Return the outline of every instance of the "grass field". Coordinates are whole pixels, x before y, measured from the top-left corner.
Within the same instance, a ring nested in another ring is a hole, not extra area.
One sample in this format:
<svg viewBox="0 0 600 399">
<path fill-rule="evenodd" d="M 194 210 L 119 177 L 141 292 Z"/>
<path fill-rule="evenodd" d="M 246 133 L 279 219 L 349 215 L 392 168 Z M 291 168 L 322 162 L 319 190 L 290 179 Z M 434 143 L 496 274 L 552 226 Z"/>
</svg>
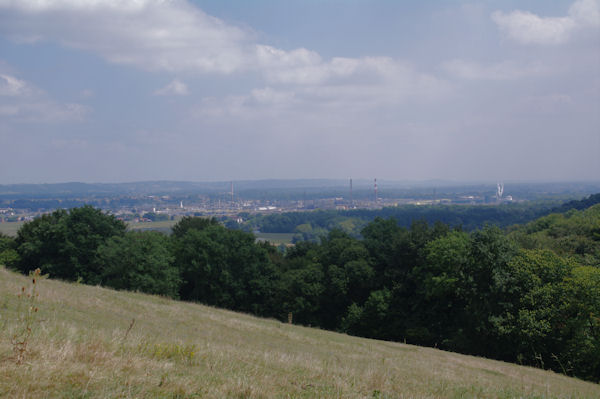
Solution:
<svg viewBox="0 0 600 399">
<path fill-rule="evenodd" d="M 148 230 L 159 231 L 168 234 L 171 232 L 171 228 L 177 223 L 177 220 L 169 220 L 165 221 L 147 222 L 143 222 L 137 223 L 127 222 L 127 227 L 131 230 L 144 230 L 142 231 Z"/>
<path fill-rule="evenodd" d="M 294 233 L 255 233 L 256 239 L 263 241 L 268 241 L 273 244 L 279 245 L 280 244 L 291 244 Z"/>
<path fill-rule="evenodd" d="M 25 308 L 18 309 L 21 286 L 31 287 L 30 279 L 0 268 L 0 397 L 21 398 L 376 398 L 554 398 L 600 398 L 600 386 L 545 371 L 427 348 L 359 338 L 262 319 L 190 303 L 183 303 L 158 297 L 48 280 L 37 283 L 39 295 L 35 304 L 39 309 L 30 325 L 32 330 L 22 364 L 17 364 L 11 337 L 25 326 L 17 317 L 26 313 Z"/>
<path fill-rule="evenodd" d="M 3 222 L 5 223 L 0 223 L 0 233 L 2 233 L 11 236 L 16 236 L 18 229 L 25 223 L 23 222 Z"/>
</svg>

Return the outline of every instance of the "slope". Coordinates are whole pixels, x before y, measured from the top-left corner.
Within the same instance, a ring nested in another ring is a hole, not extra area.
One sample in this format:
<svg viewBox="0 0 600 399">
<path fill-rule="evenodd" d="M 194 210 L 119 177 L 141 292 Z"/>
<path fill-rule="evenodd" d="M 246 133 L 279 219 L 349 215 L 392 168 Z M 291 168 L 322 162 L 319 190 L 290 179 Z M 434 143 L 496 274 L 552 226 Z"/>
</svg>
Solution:
<svg viewBox="0 0 600 399">
<path fill-rule="evenodd" d="M 80 398 L 112 397 L 301 398 L 329 397 L 350 398 L 441 398 L 475 397 L 490 398 L 531 397 L 600 398 L 600 386 L 537 369 L 415 346 L 352 337 L 331 332 L 285 324 L 194 304 L 174 301 L 158 297 L 43 279 L 35 285 L 39 294 L 34 304 L 39 308 L 30 324 L 32 330 L 23 362 L 17 365 L 11 338 L 24 325 L 17 317 L 26 313 L 26 298 L 16 296 L 23 288 L 27 294 L 32 286 L 28 278 L 0 268 L 0 397 L 57 397 Z"/>
</svg>

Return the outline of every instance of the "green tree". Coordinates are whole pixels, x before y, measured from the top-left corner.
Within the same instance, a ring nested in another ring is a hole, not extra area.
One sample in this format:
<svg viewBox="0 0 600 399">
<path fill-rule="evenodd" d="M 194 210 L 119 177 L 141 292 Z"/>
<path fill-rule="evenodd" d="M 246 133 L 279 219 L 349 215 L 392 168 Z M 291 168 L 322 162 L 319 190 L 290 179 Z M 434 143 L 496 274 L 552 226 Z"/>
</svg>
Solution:
<svg viewBox="0 0 600 399">
<path fill-rule="evenodd" d="M 17 253 L 14 248 L 15 246 L 15 240 L 11 237 L 0 232 L 0 265 L 11 266 L 18 262 L 19 258 Z"/>
<path fill-rule="evenodd" d="M 341 329 L 346 332 L 351 334 L 382 339 L 392 339 L 396 338 L 395 332 L 389 328 L 392 316 L 390 310 L 392 295 L 389 289 L 385 289 L 372 291 L 362 307 L 356 303 L 352 303 L 348 308 L 346 314 L 341 323 Z"/>
<path fill-rule="evenodd" d="M 525 225 L 514 228 L 511 235 L 524 249 L 549 249 L 562 256 L 571 256 L 576 258 L 580 264 L 600 267 L 600 204 L 596 204 L 584 210 L 580 211 L 573 209 L 563 214 L 550 214 Z"/>
<path fill-rule="evenodd" d="M 174 258 L 170 253 L 168 237 L 161 233 L 152 231 L 145 232 L 128 232 L 123 236 L 114 236 L 99 247 L 97 261 L 102 265 L 101 284 L 116 289 L 138 291 L 153 294 L 163 295 L 176 298 L 178 294 L 180 280 L 178 271 L 173 265 Z"/>
<path fill-rule="evenodd" d="M 369 262 L 369 253 L 362 242 L 340 230 L 336 229 L 330 232 L 328 236 L 323 238 L 319 250 L 314 252 L 314 256 L 322 267 L 324 274 L 324 285 L 323 298 L 319 312 L 320 326 L 331 329 L 337 328 L 351 303 L 355 302 L 360 303 L 364 302 L 367 298 L 373 283 L 374 271 Z"/>
<path fill-rule="evenodd" d="M 395 281 L 404 281 L 411 266 L 406 256 L 410 249 L 410 242 L 409 233 L 405 228 L 398 226 L 396 219 L 387 219 L 377 218 L 363 229 L 361 233 L 364 238 L 364 245 L 368 251 L 376 274 L 376 278 L 375 285 L 381 287 L 385 286 L 389 288 Z"/>
<path fill-rule="evenodd" d="M 507 308 L 506 313 L 495 319 L 495 326 L 505 354 L 510 354 L 508 360 L 518 359 L 525 363 L 540 366 L 597 381 L 600 380 L 600 297 L 600 269 L 588 266 L 578 266 L 572 259 L 561 257 L 548 250 L 521 250 L 509 264 L 512 290 L 508 298 L 513 306 Z"/>
<path fill-rule="evenodd" d="M 492 344 L 497 342 L 497 337 L 493 326 L 495 318 L 505 310 L 505 296 L 507 291 L 511 289 L 508 268 L 508 264 L 518 251 L 518 247 L 498 228 L 494 226 L 488 226 L 482 230 L 471 234 L 469 253 L 469 261 L 465 274 L 466 279 L 463 285 L 465 298 L 464 317 L 461 322 L 464 331 L 456 338 L 456 350 L 468 353 L 475 353 L 496 358 L 501 351 Z"/>
<path fill-rule="evenodd" d="M 571 274 L 565 281 L 565 296 L 569 301 L 564 314 L 567 318 L 566 320 L 572 333 L 568 338 L 563 353 L 563 357 L 568 357 L 564 362 L 571 373 L 579 377 L 591 380 L 600 383 L 600 268 L 588 266 L 574 267 Z"/>
<path fill-rule="evenodd" d="M 276 270 L 269 257 L 268 251 L 256 243 L 253 234 L 237 230 L 228 230 L 222 226 L 214 223 L 202 229 L 190 228 L 180 237 L 174 236 L 172 245 L 176 266 L 180 271 L 182 279 L 180 294 L 183 299 L 198 301 L 213 305 L 260 314 L 269 314 L 273 295 Z"/>
<path fill-rule="evenodd" d="M 126 229 L 125 224 L 111 215 L 106 214 L 90 205 L 79 208 L 75 208 L 68 210 L 57 210 L 50 214 L 44 215 L 25 224 L 19 229 L 16 239 L 16 250 L 20 258 L 15 266 L 18 270 L 25 272 L 38 267 L 54 278 L 69 280 L 81 279 L 84 283 L 95 284 L 100 283 L 101 265 L 95 261 L 97 248 L 113 236 L 124 236 Z"/>
<path fill-rule="evenodd" d="M 195 229 L 200 231 L 206 229 L 207 227 L 219 225 L 219 221 L 215 218 L 194 217 L 190 216 L 185 216 L 172 227 L 172 231 L 173 235 L 177 238 L 182 238 L 189 229 Z"/>
<path fill-rule="evenodd" d="M 428 242 L 423 249 L 425 261 L 415 266 L 412 271 L 410 277 L 414 280 L 415 292 L 411 299 L 413 312 L 409 317 L 414 331 L 416 326 L 422 326 L 421 331 L 426 328 L 429 341 L 418 340 L 421 344 L 436 345 L 442 348 L 453 349 L 456 345 L 455 341 L 460 339 L 456 332 L 461 331 L 466 315 L 464 311 L 471 283 L 470 268 L 470 238 L 468 234 L 460 231 L 453 231 L 443 236 Z"/>
</svg>

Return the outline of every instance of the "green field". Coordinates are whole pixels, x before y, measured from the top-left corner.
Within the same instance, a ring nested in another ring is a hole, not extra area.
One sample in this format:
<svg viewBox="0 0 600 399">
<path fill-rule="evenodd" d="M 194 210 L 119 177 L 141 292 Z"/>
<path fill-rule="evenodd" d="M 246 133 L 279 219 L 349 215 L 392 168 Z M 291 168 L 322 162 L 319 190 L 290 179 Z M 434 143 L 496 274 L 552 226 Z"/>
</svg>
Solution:
<svg viewBox="0 0 600 399">
<path fill-rule="evenodd" d="M 360 338 L 263 319 L 195 304 L 179 302 L 160 297 L 48 280 L 37 281 L 39 296 L 33 305 L 39 309 L 27 323 L 28 304 L 26 299 L 17 297 L 22 287 L 31 288 L 31 280 L 0 267 L 0 397 L 21 398 L 472 398 L 600 398 L 600 386 L 547 371 L 422 347 Z M 16 335 L 22 338 L 29 325 L 31 333 L 19 365 L 14 349 L 19 347 L 12 338 Z"/>
<path fill-rule="evenodd" d="M 0 233 L 2 233 L 11 236 L 16 236 L 18 229 L 25 223 L 23 222 L 3 222 L 5 223 L 0 223 Z"/>
</svg>

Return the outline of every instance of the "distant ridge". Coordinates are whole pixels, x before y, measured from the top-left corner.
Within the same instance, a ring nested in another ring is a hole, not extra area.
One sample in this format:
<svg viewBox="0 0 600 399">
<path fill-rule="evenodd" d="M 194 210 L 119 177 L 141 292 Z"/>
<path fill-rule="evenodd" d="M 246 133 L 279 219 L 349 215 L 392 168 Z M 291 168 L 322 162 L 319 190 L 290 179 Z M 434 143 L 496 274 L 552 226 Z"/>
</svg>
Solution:
<svg viewBox="0 0 600 399">
<path fill-rule="evenodd" d="M 74 182 L 31 184 L 16 184 L 0 185 L 0 197 L 7 198 L 29 197 L 36 198 L 53 196 L 60 197 L 107 195 L 160 195 L 183 194 L 212 194 L 220 192 L 229 192 L 231 181 L 195 182 L 187 181 L 157 180 L 119 183 L 94 183 Z M 296 191 L 335 190 L 339 192 L 346 192 L 349 184 L 349 179 L 260 179 L 256 180 L 233 180 L 236 191 L 294 190 Z M 390 190 L 403 191 L 420 191 L 440 188 L 439 193 L 443 191 L 450 192 L 469 190 L 495 192 L 496 181 L 485 182 L 456 182 L 441 180 L 407 181 L 399 181 L 380 179 L 376 180 L 383 195 Z M 574 191 L 588 193 L 600 190 L 600 182 L 567 182 L 561 183 L 533 182 L 531 183 L 515 183 L 507 184 L 507 192 L 512 194 L 530 191 L 545 193 L 558 193 L 566 191 Z M 353 179 L 353 185 L 356 190 L 370 190 L 373 185 L 373 180 L 367 179 Z"/>
</svg>

